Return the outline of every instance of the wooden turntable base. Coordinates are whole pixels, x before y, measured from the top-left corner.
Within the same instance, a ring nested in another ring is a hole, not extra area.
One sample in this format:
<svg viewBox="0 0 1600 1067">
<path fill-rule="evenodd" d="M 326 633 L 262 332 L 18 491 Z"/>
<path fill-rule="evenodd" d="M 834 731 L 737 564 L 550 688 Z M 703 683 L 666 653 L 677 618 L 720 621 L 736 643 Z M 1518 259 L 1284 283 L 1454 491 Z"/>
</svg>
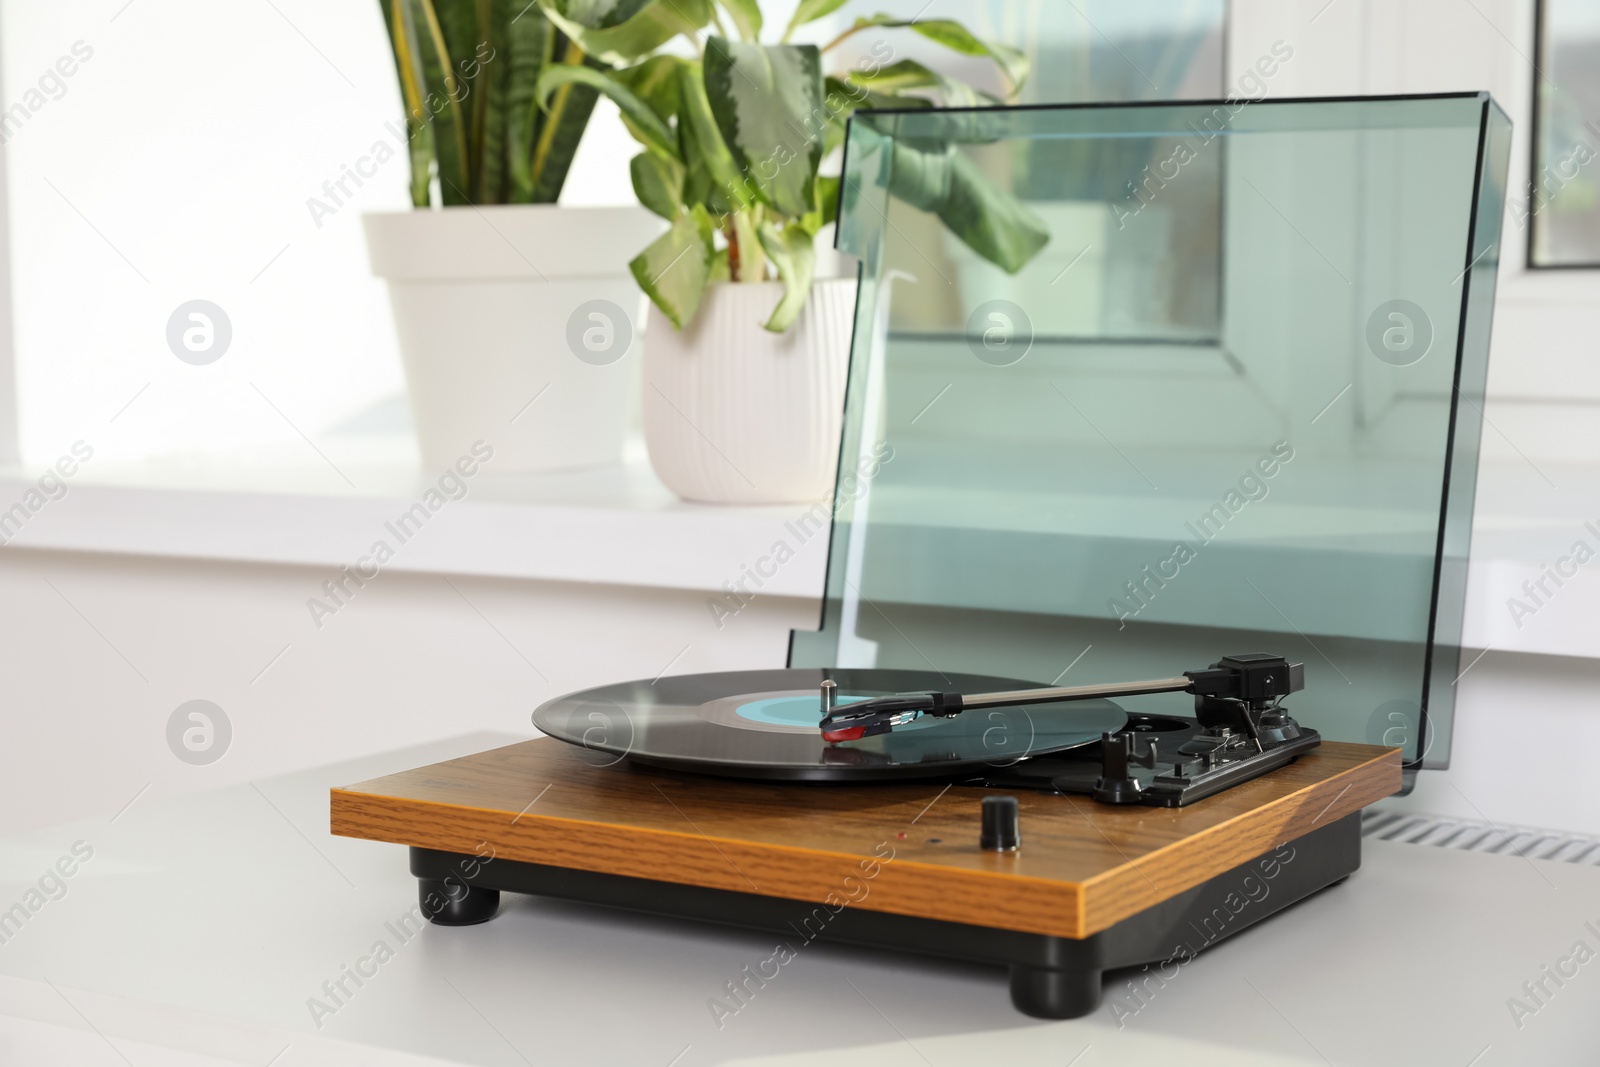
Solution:
<svg viewBox="0 0 1600 1067">
<path fill-rule="evenodd" d="M 934 785 L 845 785 L 738 782 L 652 770 L 543 737 L 331 791 L 332 833 L 469 857 L 492 858 L 467 883 L 498 889 L 493 870 L 528 865 L 817 905 L 846 901 L 850 909 L 1064 939 L 1086 939 L 1248 864 L 1279 847 L 1337 823 L 1401 788 L 1400 752 L 1396 749 L 1328 742 L 1292 764 L 1184 808 L 1110 807 L 1079 796 L 1020 794 L 1021 849 L 1007 854 L 979 849 L 980 800 L 996 790 Z"/>
</svg>

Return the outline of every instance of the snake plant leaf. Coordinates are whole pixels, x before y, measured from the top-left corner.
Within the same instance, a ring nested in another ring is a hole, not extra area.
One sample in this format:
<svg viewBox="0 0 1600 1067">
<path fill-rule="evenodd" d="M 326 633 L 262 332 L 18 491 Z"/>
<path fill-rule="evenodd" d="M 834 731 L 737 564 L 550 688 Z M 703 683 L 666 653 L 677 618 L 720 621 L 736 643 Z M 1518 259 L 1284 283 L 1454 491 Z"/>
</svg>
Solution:
<svg viewBox="0 0 1600 1067">
<path fill-rule="evenodd" d="M 801 26 L 826 16 L 844 5 L 849 0 L 801 0 L 796 9 L 784 33 L 784 38 L 786 42 L 796 29 Z"/>
<path fill-rule="evenodd" d="M 728 13 L 743 40 L 750 42 L 757 42 L 763 23 L 759 0 L 719 0 L 720 4 Z"/>
<path fill-rule="evenodd" d="M 463 172 L 465 180 L 459 184 L 469 203 L 484 203 L 482 187 L 483 139 L 482 121 L 487 117 L 477 78 L 482 68 L 476 57 L 487 53 L 479 13 L 486 24 L 491 0 L 430 0 L 437 14 L 449 70 L 446 90 L 460 104 L 466 145 Z"/>
<path fill-rule="evenodd" d="M 432 0 L 402 0 L 412 11 L 415 19 L 418 54 L 424 78 L 423 108 L 433 128 L 437 171 L 445 205 L 470 203 L 470 181 L 466 118 L 461 105 L 461 86 L 454 75 L 452 60 L 447 50 L 441 25 Z"/>
<path fill-rule="evenodd" d="M 823 103 L 820 51 L 812 45 L 761 45 L 711 36 L 707 42 L 704 63 L 704 86 L 717 126 L 739 170 L 753 181 L 763 200 L 781 214 L 796 218 L 811 209 L 814 179 L 822 154 L 824 123 L 819 122 Z"/>
<path fill-rule="evenodd" d="M 640 287 L 676 328 L 682 330 L 692 319 L 697 311 L 709 279 L 713 257 L 712 224 L 704 209 L 697 205 L 678 215 L 667 232 L 653 242 L 629 263 L 630 270 Z"/>
<path fill-rule="evenodd" d="M 856 30 L 877 26 L 887 28 L 904 28 L 912 30 L 925 38 L 964 55 L 991 58 L 1005 75 L 1013 94 L 1020 91 L 1029 74 L 1029 64 L 1025 55 L 1018 49 L 997 42 L 981 40 L 960 23 L 949 19 L 923 19 L 905 20 L 887 14 L 878 14 L 873 16 L 858 18 L 851 29 Z"/>
<path fill-rule="evenodd" d="M 780 334 L 791 326 L 809 297 L 813 282 L 815 259 L 814 235 L 797 223 L 781 228 L 767 220 L 758 227 L 759 240 L 768 257 L 775 266 L 784 287 L 784 294 L 763 328 Z"/>
<path fill-rule="evenodd" d="M 479 204 L 504 202 L 507 173 L 505 149 L 506 128 L 505 115 L 507 79 L 505 21 L 496 17 L 496 10 L 507 7 L 510 0 L 473 0 L 477 5 L 479 39 L 466 59 L 458 60 L 458 74 L 468 79 L 471 89 L 471 151 L 474 164 L 474 201 Z"/>
<path fill-rule="evenodd" d="M 481 0 L 430 0 L 437 14 L 445 51 L 450 57 L 451 74 L 457 85 L 456 96 L 470 111 L 475 69 L 469 70 L 468 62 L 477 52 L 481 39 L 478 6 Z"/>
<path fill-rule="evenodd" d="M 980 255 L 1010 273 L 1017 273 L 1049 240 L 1050 234 L 1044 221 L 1015 197 L 993 184 L 965 154 L 946 145 L 942 151 L 924 149 L 894 142 L 887 187 L 893 195 L 914 206 L 937 215 L 951 232 Z"/>
<path fill-rule="evenodd" d="M 646 151 L 638 154 L 630 161 L 630 174 L 634 191 L 642 205 L 656 214 L 670 221 L 677 217 L 683 210 L 684 166 L 655 152 Z"/>
<path fill-rule="evenodd" d="M 531 168 L 533 151 L 544 115 L 535 94 L 538 79 L 548 60 L 556 33 L 545 18 L 526 15 L 511 20 L 506 27 L 504 56 L 495 59 L 505 65 L 505 151 L 507 160 L 506 203 L 528 203 L 533 201 L 534 179 Z"/>
<path fill-rule="evenodd" d="M 575 84 L 589 87 L 610 98 L 629 121 L 636 137 L 649 148 L 673 159 L 679 159 L 679 149 L 674 135 L 651 108 L 608 73 L 587 66 L 555 65 L 546 69 L 540 76 L 535 88 L 535 96 L 546 107 L 551 94 L 564 85 Z"/>
<path fill-rule="evenodd" d="M 581 139 L 599 95 L 598 89 L 584 84 L 568 84 L 557 89 L 549 102 L 542 120 L 530 168 L 534 183 L 534 202 L 552 203 L 557 201 Z M 598 67 L 593 61 L 586 58 L 577 44 L 558 36 L 558 46 L 561 50 L 561 64 L 545 68 L 556 71 L 585 63 L 585 69 Z"/>
<path fill-rule="evenodd" d="M 406 0 L 379 0 L 389 34 L 405 111 L 411 179 L 410 188 L 413 206 L 429 207 L 431 176 L 435 156 L 432 132 L 424 107 L 425 78 L 419 55 L 414 14 Z"/>
<path fill-rule="evenodd" d="M 610 7 L 585 0 L 536 0 L 549 20 L 590 55 L 612 66 L 621 66 L 636 62 L 679 34 L 692 35 L 711 19 L 710 0 L 650 0 L 642 4 L 629 0 L 627 7 Z M 632 12 L 625 19 L 605 25 L 605 18 L 624 11 Z M 601 8 L 605 12 L 598 25 L 587 24 L 585 18 L 594 18 Z"/>
</svg>

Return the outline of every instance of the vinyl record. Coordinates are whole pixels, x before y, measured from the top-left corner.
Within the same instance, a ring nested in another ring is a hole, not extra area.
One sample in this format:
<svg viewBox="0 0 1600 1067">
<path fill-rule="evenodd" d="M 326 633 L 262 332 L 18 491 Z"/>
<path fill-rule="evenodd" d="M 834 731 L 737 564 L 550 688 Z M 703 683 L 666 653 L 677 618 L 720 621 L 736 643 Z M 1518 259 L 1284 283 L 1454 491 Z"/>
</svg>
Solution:
<svg viewBox="0 0 1600 1067">
<path fill-rule="evenodd" d="M 1089 700 L 970 710 L 949 718 L 925 717 L 891 732 L 835 745 L 822 741 L 819 685 L 826 677 L 835 680 L 840 704 L 888 694 L 936 690 L 974 693 L 1035 687 L 1037 683 L 999 677 L 903 670 L 809 668 L 688 675 L 622 683 L 574 693 L 545 703 L 533 713 L 533 725 L 548 735 L 580 747 L 584 760 L 601 767 L 628 759 L 668 768 L 729 777 L 829 781 L 947 777 L 971 766 L 1006 765 L 1020 759 L 1089 744 L 1126 723 L 1126 712 L 1108 700 Z"/>
</svg>

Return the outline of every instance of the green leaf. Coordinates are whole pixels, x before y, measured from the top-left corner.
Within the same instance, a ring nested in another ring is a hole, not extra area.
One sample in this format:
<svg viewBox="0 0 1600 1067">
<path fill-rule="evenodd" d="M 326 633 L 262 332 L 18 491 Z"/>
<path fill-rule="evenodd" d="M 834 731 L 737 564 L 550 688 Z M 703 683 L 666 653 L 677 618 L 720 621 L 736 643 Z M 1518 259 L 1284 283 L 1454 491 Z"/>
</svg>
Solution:
<svg viewBox="0 0 1600 1067">
<path fill-rule="evenodd" d="M 643 101 L 666 123 L 676 117 L 680 109 L 679 70 L 689 62 L 677 56 L 660 55 L 652 57 L 637 65 L 612 72 L 613 77 Z"/>
<path fill-rule="evenodd" d="M 507 161 L 505 152 L 506 124 L 505 119 L 507 75 L 504 9 L 508 6 L 508 0 L 475 0 L 478 10 L 480 37 L 467 57 L 456 62 L 458 75 L 466 78 L 471 86 L 472 123 L 471 146 L 475 203 L 504 203 L 507 181 Z"/>
<path fill-rule="evenodd" d="M 1020 91 L 1029 76 L 1029 63 L 1023 52 L 1013 47 L 996 42 L 979 39 L 957 21 L 945 19 L 918 20 L 909 27 L 922 36 L 959 53 L 971 56 L 988 56 L 1000 67 L 1010 84 L 1012 94 Z"/>
<path fill-rule="evenodd" d="M 978 108 L 1003 106 L 1004 101 L 987 92 L 979 90 L 967 83 L 940 75 L 940 97 L 944 106 L 959 108 Z M 980 116 L 971 116 L 973 122 L 969 124 L 975 130 L 980 130 L 988 126 L 989 122 Z M 993 135 L 976 135 L 973 140 L 994 140 Z"/>
<path fill-rule="evenodd" d="M 704 210 L 697 206 L 678 215 L 670 229 L 630 262 L 629 268 L 640 287 L 676 328 L 681 329 L 694 318 L 708 282 L 713 258 L 712 224 Z"/>
<path fill-rule="evenodd" d="M 785 42 L 798 27 L 826 16 L 844 5 L 848 0 L 801 0 L 784 33 Z"/>
<path fill-rule="evenodd" d="M 677 217 L 683 209 L 684 168 L 681 164 L 653 152 L 646 151 L 634 156 L 630 163 L 630 174 L 634 191 L 643 206 L 669 221 Z"/>
<path fill-rule="evenodd" d="M 836 221 L 841 178 L 837 176 L 819 176 L 816 193 L 817 199 L 816 223 L 812 233 Z"/>
<path fill-rule="evenodd" d="M 581 139 L 600 93 L 592 86 L 574 83 L 557 89 L 542 120 L 530 168 L 533 184 L 533 202 L 552 203 L 557 201 Z M 546 68 L 558 70 L 582 60 L 582 51 L 572 42 L 564 40 L 562 65 Z"/>
<path fill-rule="evenodd" d="M 942 77 L 918 61 L 906 59 L 886 66 L 870 69 L 853 69 L 844 76 L 849 83 L 892 95 L 912 89 L 937 88 L 942 84 Z"/>
<path fill-rule="evenodd" d="M 638 14 L 652 0 L 568 0 L 564 7 L 568 17 L 586 26 L 594 28 L 607 28 L 616 26 Z"/>
<path fill-rule="evenodd" d="M 758 232 L 760 206 L 751 209 L 734 211 L 728 221 L 732 226 L 724 226 L 728 239 L 730 269 L 735 283 L 757 283 L 767 280 L 767 261 Z"/>
<path fill-rule="evenodd" d="M 470 101 L 476 68 L 468 72 L 467 61 L 476 54 L 478 43 L 484 38 L 481 32 L 478 7 L 480 0 L 431 0 L 436 11 L 445 48 L 452 60 L 452 72 L 461 87 L 462 102 Z"/>
<path fill-rule="evenodd" d="M 690 161 L 686 166 L 683 201 L 686 206 L 699 204 L 715 219 L 724 220 L 740 206 L 735 203 L 727 185 L 717 182 L 708 169 L 704 157 L 690 147 L 685 154 Z M 685 143 L 692 146 L 692 135 L 686 131 Z"/>
<path fill-rule="evenodd" d="M 646 146 L 671 158 L 678 159 L 678 148 L 675 137 L 653 110 L 609 74 L 586 66 L 558 65 L 545 70 L 538 80 L 535 91 L 536 97 L 543 106 L 555 90 L 564 85 L 574 84 L 587 86 L 609 97 L 632 124 L 631 130 Z"/>
<path fill-rule="evenodd" d="M 771 222 L 763 222 L 758 231 L 761 245 L 777 269 L 784 286 L 784 295 L 763 327 L 772 332 L 782 333 L 794 322 L 809 296 L 813 281 L 815 261 L 814 235 L 796 223 L 780 229 Z"/>
<path fill-rule="evenodd" d="M 816 172 L 821 159 L 825 121 L 819 121 L 823 103 L 820 53 L 814 45 L 764 45 L 730 41 L 713 35 L 707 42 L 704 63 L 704 89 L 721 136 L 739 170 L 754 183 L 763 200 L 783 215 L 796 218 L 810 209 Z"/>
<path fill-rule="evenodd" d="M 415 40 L 423 77 L 423 111 L 433 130 L 438 174 L 443 202 L 447 205 L 470 203 L 471 176 L 469 171 L 468 130 L 461 102 L 464 92 L 454 73 L 452 60 L 445 43 L 442 27 L 432 0 L 402 0 L 407 6 L 415 25 Z"/>
<path fill-rule="evenodd" d="M 928 39 L 964 55 L 992 58 L 1008 81 L 1012 95 L 1020 91 L 1029 74 L 1029 65 L 1025 55 L 1019 50 L 1010 46 L 978 38 L 960 23 L 949 19 L 903 20 L 891 15 L 879 14 L 869 17 L 858 18 L 851 29 L 858 30 L 875 26 L 910 29 Z"/>
<path fill-rule="evenodd" d="M 758 0 L 719 0 L 722 7 L 728 12 L 744 41 L 754 42 L 758 40 L 763 21 Z"/>
<path fill-rule="evenodd" d="M 506 31 L 505 54 L 495 60 L 505 64 L 505 150 L 507 161 L 506 201 L 512 203 L 533 202 L 535 180 L 531 170 L 533 153 L 544 116 L 535 93 L 538 80 L 547 63 L 556 33 L 545 18 L 529 13 L 509 21 Z"/>
<path fill-rule="evenodd" d="M 924 150 L 895 141 L 889 174 L 889 192 L 911 205 L 936 214 L 953 234 L 980 255 L 1010 273 L 1017 273 L 1049 240 L 1050 234 L 1044 221 L 1014 196 L 994 185 L 963 153 L 947 147 L 942 151 Z"/>
<path fill-rule="evenodd" d="M 857 106 L 876 108 L 930 107 L 932 103 L 925 97 L 905 94 L 922 89 L 936 89 L 945 107 L 976 107 L 1004 106 L 1003 101 L 966 83 L 933 70 L 914 60 L 903 60 L 882 68 L 848 71 L 844 85 L 859 95 L 865 92 L 866 100 Z"/>
<path fill-rule="evenodd" d="M 709 101 L 699 65 L 687 64 L 680 68 L 679 87 L 680 107 L 679 132 L 683 147 L 683 157 L 689 172 L 685 192 L 686 201 L 703 203 L 709 211 L 721 214 L 752 203 L 756 197 L 756 189 L 740 173 L 730 149 L 723 139 Z"/>
<path fill-rule="evenodd" d="M 536 0 L 553 24 L 582 47 L 586 53 L 612 66 L 630 64 L 651 53 L 680 33 L 691 35 L 709 22 L 711 15 L 710 0 L 649 0 L 641 5 L 630 1 L 627 6 L 608 6 L 588 0 Z M 606 20 L 626 11 L 629 16 L 613 24 Z"/>
<path fill-rule="evenodd" d="M 430 205 L 431 174 L 435 161 L 434 141 L 424 106 L 426 83 L 417 43 L 414 14 L 407 0 L 380 0 L 393 54 L 405 112 L 408 135 L 408 151 L 411 174 L 410 190 L 414 206 L 425 207 Z"/>
</svg>

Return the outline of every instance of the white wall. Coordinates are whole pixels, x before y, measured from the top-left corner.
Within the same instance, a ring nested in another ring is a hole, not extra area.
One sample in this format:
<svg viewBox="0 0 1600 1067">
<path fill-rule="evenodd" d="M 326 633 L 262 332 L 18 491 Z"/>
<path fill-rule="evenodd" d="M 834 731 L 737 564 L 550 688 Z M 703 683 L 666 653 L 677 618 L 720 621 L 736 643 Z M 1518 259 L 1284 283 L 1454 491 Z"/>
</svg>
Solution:
<svg viewBox="0 0 1600 1067">
<path fill-rule="evenodd" d="M 717 629 L 703 594 L 585 585 L 450 578 L 386 572 L 316 631 L 310 627 L 305 600 L 327 576 L 326 569 L 219 564 L 0 548 L 0 678 L 5 679 L 0 711 L 0 834 L 118 810 L 148 785 L 145 796 L 199 790 L 484 729 L 533 737 L 529 716 L 537 703 L 569 691 L 628 679 L 694 671 L 783 666 L 789 627 L 815 627 L 815 605 L 794 599 L 759 599 Z M 226 756 L 207 767 L 184 764 L 166 746 L 166 722 L 178 705 L 198 698 L 222 707 L 235 732 Z"/>
</svg>

